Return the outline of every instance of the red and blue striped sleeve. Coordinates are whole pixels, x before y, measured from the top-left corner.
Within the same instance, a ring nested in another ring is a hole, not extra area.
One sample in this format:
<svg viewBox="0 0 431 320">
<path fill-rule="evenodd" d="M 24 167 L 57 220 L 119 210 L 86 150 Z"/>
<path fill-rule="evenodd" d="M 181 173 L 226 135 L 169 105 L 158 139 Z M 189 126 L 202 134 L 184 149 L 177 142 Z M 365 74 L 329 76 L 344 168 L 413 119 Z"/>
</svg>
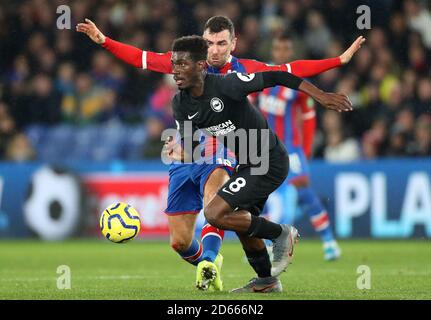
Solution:
<svg viewBox="0 0 431 320">
<path fill-rule="evenodd" d="M 171 58 L 172 52 L 161 53 L 157 53 L 149 51 L 145 51 L 130 45 L 125 44 L 106 37 L 106 41 L 101 45 L 106 49 L 112 53 L 115 56 L 126 63 L 135 67 L 149 70 L 157 72 L 171 74 L 172 70 Z"/>
<path fill-rule="evenodd" d="M 286 71 L 291 73 L 299 77 L 309 77 L 317 75 L 331 69 L 341 66 L 341 62 L 339 57 L 335 57 L 337 58 L 333 58 L 318 60 L 297 60 L 286 64 L 278 65 L 272 65 L 261 62 L 255 60 L 245 59 L 239 59 L 239 61 L 244 67 L 247 73 L 261 72 L 270 71 Z"/>
</svg>

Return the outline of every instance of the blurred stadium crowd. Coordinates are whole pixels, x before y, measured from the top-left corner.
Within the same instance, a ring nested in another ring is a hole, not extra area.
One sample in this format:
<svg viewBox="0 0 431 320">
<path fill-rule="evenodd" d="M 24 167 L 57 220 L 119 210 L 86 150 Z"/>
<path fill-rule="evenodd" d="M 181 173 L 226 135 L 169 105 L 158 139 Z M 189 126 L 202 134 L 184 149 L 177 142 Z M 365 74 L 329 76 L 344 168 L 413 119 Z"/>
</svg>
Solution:
<svg viewBox="0 0 431 320">
<path fill-rule="evenodd" d="M 171 43 L 178 36 L 189 34 L 201 34 L 204 23 L 211 15 L 222 14 L 231 18 L 235 24 L 238 41 L 235 56 L 270 61 L 271 36 L 288 29 L 294 34 L 296 59 L 317 59 L 337 56 L 359 35 L 364 35 L 368 40 L 348 66 L 330 71 L 310 80 L 325 89 L 349 94 L 356 111 L 346 115 L 318 110 L 318 129 L 314 147 L 314 156 L 335 162 L 387 157 L 431 155 L 431 5 L 428 1 L 408 0 L 351 1 L 343 0 L 238 0 L 234 1 L 162 0 L 125 1 L 105 0 L 68 1 L 48 0 L 28 1 L 2 1 L 0 7 L 0 159 L 15 161 L 38 159 L 50 161 L 63 158 L 96 160 L 160 158 L 160 134 L 165 127 L 172 127 L 170 100 L 176 89 L 169 77 L 132 68 L 117 60 L 82 34 L 75 32 L 75 25 L 88 17 L 107 35 L 114 39 L 145 49 L 161 52 L 170 50 Z M 69 31 L 56 29 L 57 5 L 69 4 L 71 9 L 72 27 Z M 371 7 L 372 30 L 357 30 L 357 6 L 365 3 Z"/>
</svg>

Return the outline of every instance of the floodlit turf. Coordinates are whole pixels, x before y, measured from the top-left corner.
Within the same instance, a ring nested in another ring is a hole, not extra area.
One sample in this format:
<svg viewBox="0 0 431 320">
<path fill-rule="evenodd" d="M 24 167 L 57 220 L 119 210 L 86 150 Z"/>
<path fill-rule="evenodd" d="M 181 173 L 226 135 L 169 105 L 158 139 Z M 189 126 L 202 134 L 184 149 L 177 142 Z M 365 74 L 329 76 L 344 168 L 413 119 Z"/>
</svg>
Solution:
<svg viewBox="0 0 431 320">
<path fill-rule="evenodd" d="M 325 262 L 322 257 L 321 244 L 317 241 L 308 241 L 302 240 L 296 248 L 294 262 L 281 277 L 284 288 L 283 294 L 230 294 L 228 290 L 246 283 L 254 274 L 244 259 L 239 243 L 235 241 L 225 242 L 222 249 L 225 260 L 222 273 L 225 286 L 225 292 L 200 292 L 194 288 L 195 268 L 182 260 L 172 251 L 167 242 L 134 241 L 120 246 L 104 240 L 74 241 L 56 243 L 17 241 L 0 241 L 0 299 L 181 299 L 392 299 L 431 299 L 431 241 L 344 241 L 340 242 L 343 252 L 342 260 L 334 262 Z M 357 267 L 365 264 L 371 268 L 371 290 L 361 290 L 357 289 Z M 57 290 L 57 268 L 61 265 L 68 265 L 71 270 L 71 290 Z"/>
</svg>

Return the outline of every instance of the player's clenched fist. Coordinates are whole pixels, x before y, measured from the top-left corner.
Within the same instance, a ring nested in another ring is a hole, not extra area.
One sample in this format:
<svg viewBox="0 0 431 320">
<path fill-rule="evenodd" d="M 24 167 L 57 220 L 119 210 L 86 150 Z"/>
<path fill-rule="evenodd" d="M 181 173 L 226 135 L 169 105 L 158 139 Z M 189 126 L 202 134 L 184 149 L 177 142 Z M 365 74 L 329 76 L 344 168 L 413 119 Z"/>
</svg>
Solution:
<svg viewBox="0 0 431 320">
<path fill-rule="evenodd" d="M 105 36 L 97 27 L 92 21 L 86 18 L 84 23 L 78 23 L 76 27 L 76 31 L 84 33 L 93 41 L 98 44 L 101 44 L 105 42 L 106 38 Z"/>
<path fill-rule="evenodd" d="M 162 150 L 163 155 L 173 160 L 181 161 L 183 158 L 183 154 L 181 146 L 175 141 L 174 140 L 172 136 L 171 136 L 166 140 Z"/>
</svg>

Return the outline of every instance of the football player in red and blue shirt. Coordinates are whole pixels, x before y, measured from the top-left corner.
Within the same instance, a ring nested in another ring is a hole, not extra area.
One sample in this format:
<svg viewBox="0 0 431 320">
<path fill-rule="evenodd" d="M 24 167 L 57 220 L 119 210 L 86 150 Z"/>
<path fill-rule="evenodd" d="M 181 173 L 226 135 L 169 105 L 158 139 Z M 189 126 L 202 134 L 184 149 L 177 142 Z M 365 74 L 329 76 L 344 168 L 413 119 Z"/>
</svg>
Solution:
<svg viewBox="0 0 431 320">
<path fill-rule="evenodd" d="M 318 196 L 310 186 L 309 177 L 310 173 L 308 163 L 312 153 L 312 147 L 316 124 L 316 117 L 314 107 L 314 100 L 303 93 L 289 88 L 277 86 L 272 88 L 268 88 L 259 93 L 255 102 L 263 113 L 272 129 L 285 144 L 289 154 L 290 168 L 288 176 L 285 183 L 296 186 L 298 203 L 304 213 L 308 215 L 315 231 L 319 233 L 323 244 L 325 260 L 335 260 L 342 254 L 332 232 L 327 211 L 322 204 Z M 290 35 L 286 32 L 273 40 L 272 47 L 272 59 L 275 64 L 284 64 L 293 56 L 293 43 Z M 353 44 L 359 47 L 366 40 L 360 36 Z M 278 192 L 286 191 L 286 188 L 280 188 Z"/>
<path fill-rule="evenodd" d="M 202 203 L 206 205 L 229 178 L 235 160 L 228 155 L 220 158 L 216 139 L 206 139 L 205 144 L 205 154 L 215 154 L 213 164 L 171 164 L 169 171 L 169 187 L 168 204 L 165 212 L 168 216 L 171 246 L 184 259 L 190 263 L 198 266 L 197 275 L 200 271 L 199 262 L 208 261 L 221 265 L 222 256 L 218 253 L 225 232 L 207 224 L 203 225 L 201 243 L 194 237 L 194 232 L 197 215 L 202 208 Z M 235 35 L 233 24 L 228 18 L 221 16 L 216 16 L 209 19 L 205 25 L 203 36 L 209 43 L 207 66 L 208 72 L 225 74 L 231 72 L 237 72 L 250 73 L 275 70 L 290 72 L 300 77 L 310 77 L 349 62 L 351 57 L 357 49 L 351 47 L 339 57 L 321 60 L 301 60 L 274 66 L 253 60 L 236 58 L 230 54 L 235 48 L 237 39 Z M 77 31 L 85 33 L 95 42 L 103 46 L 118 58 L 135 67 L 168 74 L 172 74 L 171 52 L 157 53 L 140 49 L 114 40 L 104 36 L 90 20 L 86 19 L 86 23 L 77 24 Z M 198 288 L 202 285 L 197 282 Z"/>
</svg>

